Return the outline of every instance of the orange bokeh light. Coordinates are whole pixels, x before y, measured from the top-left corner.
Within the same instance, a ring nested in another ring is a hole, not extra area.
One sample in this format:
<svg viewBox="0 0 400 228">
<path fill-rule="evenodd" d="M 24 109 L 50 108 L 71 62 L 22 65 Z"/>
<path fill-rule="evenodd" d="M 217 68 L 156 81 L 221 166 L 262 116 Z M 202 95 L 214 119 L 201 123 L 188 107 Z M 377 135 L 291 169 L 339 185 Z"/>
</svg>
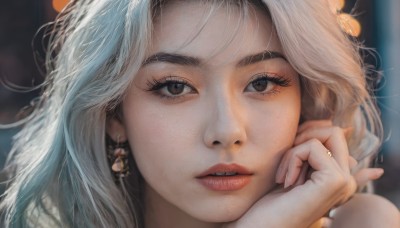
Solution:
<svg viewBox="0 0 400 228">
<path fill-rule="evenodd" d="M 361 32 L 361 26 L 359 22 L 353 17 L 351 15 L 344 13 L 342 13 L 338 15 L 338 20 L 339 24 L 343 31 L 344 31 L 348 34 L 355 37 L 359 36 Z"/>
<path fill-rule="evenodd" d="M 53 9 L 57 11 L 58 12 L 59 12 L 68 4 L 69 0 L 53 0 L 52 3 Z"/>
<path fill-rule="evenodd" d="M 332 12 L 336 14 L 337 12 L 342 10 L 345 4 L 345 0 L 328 0 L 328 2 Z"/>
</svg>

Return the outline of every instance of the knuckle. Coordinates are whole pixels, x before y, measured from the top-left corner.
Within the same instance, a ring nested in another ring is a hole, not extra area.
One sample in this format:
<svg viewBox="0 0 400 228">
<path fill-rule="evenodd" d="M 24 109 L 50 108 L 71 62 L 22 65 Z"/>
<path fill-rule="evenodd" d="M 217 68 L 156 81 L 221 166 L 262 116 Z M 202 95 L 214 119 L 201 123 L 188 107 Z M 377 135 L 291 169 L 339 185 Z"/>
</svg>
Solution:
<svg viewBox="0 0 400 228">
<path fill-rule="evenodd" d="M 335 183 L 337 187 L 337 188 L 342 189 L 346 187 L 347 182 L 346 178 L 342 175 L 337 175 L 336 178 L 334 178 Z"/>
<path fill-rule="evenodd" d="M 332 134 L 339 135 L 343 135 L 343 129 L 338 126 L 333 126 L 331 129 Z"/>
<path fill-rule="evenodd" d="M 313 138 L 309 140 L 308 143 L 311 149 L 315 149 L 321 147 L 322 145 L 322 144 L 318 139 L 314 138 Z"/>
<path fill-rule="evenodd" d="M 293 167 L 297 168 L 301 168 L 303 164 L 303 162 L 299 159 L 293 159 L 292 161 Z"/>
<path fill-rule="evenodd" d="M 293 150 L 290 152 L 291 158 L 295 157 L 301 153 L 301 151 L 299 150 Z"/>
<path fill-rule="evenodd" d="M 336 179 L 336 183 L 337 189 L 340 189 L 340 193 L 341 192 L 345 195 L 345 199 L 346 198 L 354 193 L 357 185 L 354 179 L 341 175 L 341 176 Z"/>
<path fill-rule="evenodd" d="M 351 182 L 351 180 L 352 176 L 343 172 L 339 171 L 336 172 L 332 172 L 335 173 L 335 174 L 330 177 L 332 178 L 330 178 L 332 182 L 337 189 L 346 189 L 349 185 Z"/>
</svg>

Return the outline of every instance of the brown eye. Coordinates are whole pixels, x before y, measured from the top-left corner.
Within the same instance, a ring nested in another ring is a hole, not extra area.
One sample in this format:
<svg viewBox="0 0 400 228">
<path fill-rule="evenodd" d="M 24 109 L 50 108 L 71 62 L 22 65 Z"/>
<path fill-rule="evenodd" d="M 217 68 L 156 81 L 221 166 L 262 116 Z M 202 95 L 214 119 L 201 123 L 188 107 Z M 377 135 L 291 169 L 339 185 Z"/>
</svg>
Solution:
<svg viewBox="0 0 400 228">
<path fill-rule="evenodd" d="M 251 83 L 254 89 L 255 90 L 259 92 L 263 92 L 267 87 L 269 82 L 266 78 L 261 78 L 256 80 Z"/>
<path fill-rule="evenodd" d="M 163 98 L 175 98 L 182 97 L 188 94 L 192 94 L 197 93 L 197 90 L 191 85 L 186 81 L 182 80 L 174 79 L 170 79 L 169 77 L 169 79 L 162 81 L 154 80 L 148 83 L 149 88 L 148 91 L 151 91 L 157 95 L 161 96 Z"/>
<path fill-rule="evenodd" d="M 290 86 L 290 80 L 284 77 L 277 75 L 262 73 L 254 76 L 252 80 L 249 82 L 244 91 L 245 92 L 254 92 L 262 94 L 266 94 L 271 93 L 277 90 L 277 88 L 282 87 L 286 87 Z"/>
<path fill-rule="evenodd" d="M 259 77 L 250 82 L 247 86 L 245 90 L 245 91 L 252 92 L 257 92 L 261 93 L 268 92 L 274 89 L 276 85 L 275 83 L 271 81 L 272 80 L 266 77 Z"/>
<path fill-rule="evenodd" d="M 167 86 L 166 87 L 167 91 L 172 95 L 177 95 L 181 94 L 184 90 L 186 85 L 182 84 L 183 83 L 172 82 L 170 84 L 169 82 Z"/>
</svg>

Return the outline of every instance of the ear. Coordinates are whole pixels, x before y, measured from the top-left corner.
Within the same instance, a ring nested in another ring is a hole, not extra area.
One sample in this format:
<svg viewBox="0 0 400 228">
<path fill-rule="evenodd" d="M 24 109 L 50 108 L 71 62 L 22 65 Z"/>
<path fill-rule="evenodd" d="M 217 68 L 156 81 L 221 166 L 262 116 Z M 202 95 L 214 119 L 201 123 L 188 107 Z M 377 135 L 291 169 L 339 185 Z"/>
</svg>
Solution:
<svg viewBox="0 0 400 228">
<path fill-rule="evenodd" d="M 119 120 L 115 118 L 108 118 L 106 122 L 106 133 L 110 136 L 113 141 L 118 142 L 123 142 L 127 141 L 127 137 L 125 128 L 122 122 Z"/>
</svg>

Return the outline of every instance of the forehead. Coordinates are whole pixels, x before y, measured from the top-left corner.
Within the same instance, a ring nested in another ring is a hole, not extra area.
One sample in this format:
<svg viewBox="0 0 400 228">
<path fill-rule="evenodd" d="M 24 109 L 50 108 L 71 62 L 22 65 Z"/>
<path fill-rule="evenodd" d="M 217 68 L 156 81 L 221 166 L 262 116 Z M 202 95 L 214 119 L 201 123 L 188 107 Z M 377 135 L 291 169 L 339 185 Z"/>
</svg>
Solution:
<svg viewBox="0 0 400 228">
<path fill-rule="evenodd" d="M 210 60 L 214 64 L 234 61 L 242 56 L 261 52 L 266 50 L 273 51 L 282 52 L 281 46 L 267 13 L 251 5 L 245 10 L 241 9 L 236 5 L 222 5 L 217 3 L 218 1 L 204 3 L 207 1 L 174 1 L 163 7 L 154 23 L 154 30 L 152 44 L 148 54 L 149 55 L 159 52 L 169 52 L 178 53 Z"/>
</svg>

